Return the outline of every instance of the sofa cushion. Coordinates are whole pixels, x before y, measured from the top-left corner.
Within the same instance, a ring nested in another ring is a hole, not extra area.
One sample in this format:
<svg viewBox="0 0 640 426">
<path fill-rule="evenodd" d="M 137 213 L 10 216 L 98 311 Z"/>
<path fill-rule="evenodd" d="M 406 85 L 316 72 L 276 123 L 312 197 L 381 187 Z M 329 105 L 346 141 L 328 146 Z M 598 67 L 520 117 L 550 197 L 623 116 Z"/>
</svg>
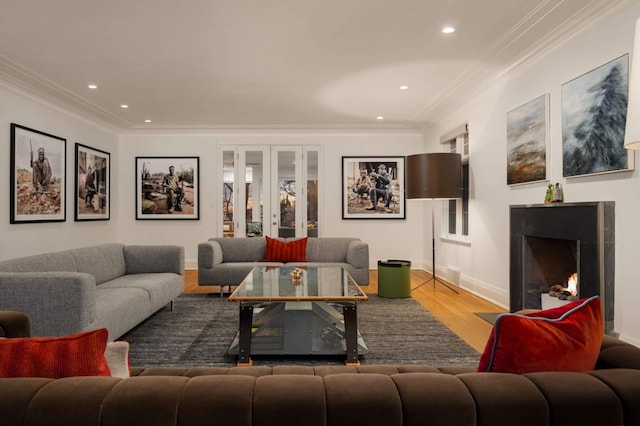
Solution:
<svg viewBox="0 0 640 426">
<path fill-rule="evenodd" d="M 75 249 L 68 251 L 75 257 L 78 272 L 83 272 L 93 275 L 98 285 L 104 282 L 117 278 L 126 274 L 126 265 L 123 250 L 125 244 L 113 243 Z"/>
<path fill-rule="evenodd" d="M 101 285 L 99 289 L 137 289 L 144 290 L 147 294 L 150 305 L 151 313 L 161 308 L 169 302 L 179 296 L 184 291 L 184 276 L 171 273 L 141 273 L 127 275 L 114 279 Z"/>
<path fill-rule="evenodd" d="M 307 260 L 314 262 L 337 262 L 344 263 L 348 262 L 347 255 L 349 246 L 352 241 L 357 241 L 357 238 L 344 238 L 338 237 L 334 238 L 328 237 L 324 238 L 312 238 L 308 241 L 307 248 Z"/>
<path fill-rule="evenodd" d="M 127 245 L 122 248 L 126 265 L 126 274 L 160 273 L 164 272 L 182 275 L 184 270 L 184 247 L 180 246 L 164 245 Z"/>
<path fill-rule="evenodd" d="M 308 237 L 307 237 L 286 242 L 268 237 L 265 237 L 266 241 L 266 247 L 265 256 L 263 260 L 265 262 L 303 262 L 307 261 L 306 254 Z"/>
<path fill-rule="evenodd" d="M 266 242 L 265 238 L 255 237 L 253 238 L 214 238 L 209 240 L 218 243 L 222 250 L 223 262 L 259 262 L 263 259 L 265 254 Z"/>
<path fill-rule="evenodd" d="M 514 373 L 519 374 L 540 371 L 575 371 L 582 372 L 594 369 L 601 345 L 603 333 L 603 321 L 599 297 L 596 296 L 572 302 L 560 307 L 527 314 L 499 314 L 480 360 L 478 371 Z"/>
<path fill-rule="evenodd" d="M 0 377 L 39 377 L 58 378 L 76 376 L 109 376 L 110 374 L 104 355 L 107 343 L 107 330 L 103 328 L 87 332 L 83 332 L 61 337 L 42 337 L 3 339 L 0 342 Z"/>
<path fill-rule="evenodd" d="M 103 286 L 97 286 L 95 294 L 96 321 L 90 324 L 88 328 L 107 328 L 109 332 L 109 341 L 114 340 L 122 335 L 134 327 L 145 319 L 152 313 L 149 294 L 146 290 L 139 288 L 111 288 Z"/>
<path fill-rule="evenodd" d="M 76 262 L 73 256 L 67 251 L 61 252 L 47 253 L 2 261 L 0 263 L 0 271 L 5 272 L 18 272 L 22 273 L 27 272 L 77 272 Z"/>
</svg>

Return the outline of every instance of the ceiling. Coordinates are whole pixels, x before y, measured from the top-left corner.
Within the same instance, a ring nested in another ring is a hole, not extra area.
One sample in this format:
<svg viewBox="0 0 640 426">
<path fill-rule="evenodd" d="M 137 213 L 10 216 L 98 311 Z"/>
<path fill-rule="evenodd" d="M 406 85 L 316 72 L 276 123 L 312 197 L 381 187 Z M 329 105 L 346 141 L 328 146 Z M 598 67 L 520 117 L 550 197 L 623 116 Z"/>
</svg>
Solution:
<svg viewBox="0 0 640 426">
<path fill-rule="evenodd" d="M 219 0 L 62 0 L 0 0 L 0 79 L 118 129 L 175 129 L 256 128 L 360 129 L 377 128 L 420 129 L 510 67 L 585 28 L 587 24 L 630 1 L 590 0 L 320 0 L 223 1 Z M 456 28 L 456 32 L 444 35 L 441 30 L 446 24 Z M 92 91 L 87 84 L 99 86 Z"/>
</svg>

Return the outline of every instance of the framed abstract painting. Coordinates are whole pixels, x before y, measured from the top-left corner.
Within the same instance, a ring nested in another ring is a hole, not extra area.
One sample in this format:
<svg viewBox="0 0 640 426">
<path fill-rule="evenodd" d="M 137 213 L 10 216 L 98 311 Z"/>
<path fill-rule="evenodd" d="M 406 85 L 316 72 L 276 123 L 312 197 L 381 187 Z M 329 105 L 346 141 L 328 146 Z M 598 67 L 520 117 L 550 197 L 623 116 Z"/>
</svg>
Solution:
<svg viewBox="0 0 640 426">
<path fill-rule="evenodd" d="M 507 113 L 507 185 L 523 184 L 547 180 L 549 143 L 549 124 L 548 120 L 549 110 L 549 94 L 544 94 L 512 110 Z"/>
<path fill-rule="evenodd" d="M 634 170 L 634 155 L 624 148 L 624 141 L 628 96 L 629 54 L 618 58 L 566 83 L 562 87 L 562 140 L 563 176 L 568 178 L 589 175 Z"/>
</svg>

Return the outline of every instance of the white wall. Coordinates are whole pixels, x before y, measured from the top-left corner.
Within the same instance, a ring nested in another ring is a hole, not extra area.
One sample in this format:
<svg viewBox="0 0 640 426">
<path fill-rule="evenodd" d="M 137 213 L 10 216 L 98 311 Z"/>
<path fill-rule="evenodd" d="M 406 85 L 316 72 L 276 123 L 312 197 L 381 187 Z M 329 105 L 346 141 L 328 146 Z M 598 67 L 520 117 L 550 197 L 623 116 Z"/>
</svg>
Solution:
<svg viewBox="0 0 640 426">
<path fill-rule="evenodd" d="M 110 153 L 112 166 L 111 193 L 117 195 L 119 187 L 117 176 L 118 172 L 118 137 L 115 132 L 92 123 L 81 117 L 70 113 L 61 108 L 28 95 L 0 81 L 0 160 L 0 246 L 0 260 L 4 259 L 89 245 L 99 242 L 112 242 L 116 240 L 118 223 L 117 216 L 108 221 L 94 221 L 74 222 L 74 190 L 75 144 L 79 143 Z M 10 224 L 10 144 L 10 123 L 15 123 L 36 130 L 66 139 L 66 222 Z"/>
<path fill-rule="evenodd" d="M 568 179 L 562 178 L 561 85 L 632 50 L 635 21 L 640 14 L 640 4 L 635 4 L 627 9 L 584 31 L 533 62 L 513 70 L 479 95 L 438 121 L 438 125 L 425 129 L 425 143 L 427 150 L 438 151 L 439 138 L 449 130 L 465 122 L 469 122 L 470 136 L 470 228 L 471 246 L 462 246 L 440 241 L 436 249 L 438 265 L 452 265 L 461 268 L 462 286 L 508 307 L 509 267 L 509 205 L 539 203 L 543 202 L 547 182 L 509 187 L 506 183 L 506 113 L 515 108 L 545 93 L 550 93 L 550 129 L 551 151 L 549 178 L 551 182 L 559 182 L 564 186 L 565 202 L 612 200 L 616 203 L 615 331 L 620 332 L 621 338 L 640 345 L 640 273 L 636 263 L 640 257 L 640 223 L 637 219 L 640 206 L 640 180 L 637 171 Z M 430 256 L 430 238 L 424 241 L 426 255 Z"/>
<path fill-rule="evenodd" d="M 322 145 L 321 161 L 319 166 L 323 184 L 320 204 L 320 236 L 353 236 L 369 243 L 371 268 L 375 268 L 377 260 L 394 258 L 405 259 L 420 263 L 423 258 L 421 239 L 423 229 L 420 206 L 407 202 L 406 220 L 343 220 L 341 211 L 342 156 L 402 156 L 418 152 L 422 149 L 423 137 L 417 132 L 401 132 L 385 131 L 370 133 L 346 132 L 341 134 L 328 132 L 280 132 L 258 131 L 234 133 L 226 132 L 199 134 L 148 134 L 122 135 L 120 144 L 121 164 L 119 179 L 121 184 L 116 210 L 120 219 L 118 239 L 126 243 L 176 243 L 184 246 L 187 267 L 195 268 L 197 264 L 197 244 L 215 235 L 218 215 L 221 210 L 216 195 L 219 184 L 216 171 L 219 163 L 217 146 L 239 144 L 262 145 Z M 135 220 L 135 156 L 200 156 L 200 221 Z"/>
</svg>

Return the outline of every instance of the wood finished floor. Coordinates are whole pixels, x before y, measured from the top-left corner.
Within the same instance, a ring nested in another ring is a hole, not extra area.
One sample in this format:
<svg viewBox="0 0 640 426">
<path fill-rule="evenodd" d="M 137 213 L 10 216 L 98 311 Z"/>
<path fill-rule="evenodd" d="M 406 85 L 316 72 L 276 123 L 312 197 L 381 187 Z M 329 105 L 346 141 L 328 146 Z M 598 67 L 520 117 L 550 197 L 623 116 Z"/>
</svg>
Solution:
<svg viewBox="0 0 640 426">
<path fill-rule="evenodd" d="M 493 326 L 473 313 L 477 312 L 505 312 L 505 310 L 466 291 L 458 288 L 459 294 L 455 293 L 439 283 L 434 286 L 432 281 L 412 292 L 412 297 L 425 307 L 438 319 L 477 351 L 482 352 Z M 189 294 L 198 293 L 219 293 L 219 287 L 215 286 L 198 287 L 197 282 L 197 270 L 186 270 L 185 275 L 185 293 Z M 412 270 L 411 275 L 411 284 L 413 289 L 431 278 L 431 274 L 424 271 Z M 370 285 L 361 287 L 367 294 L 377 294 L 377 270 L 371 270 L 370 275 Z"/>
</svg>

